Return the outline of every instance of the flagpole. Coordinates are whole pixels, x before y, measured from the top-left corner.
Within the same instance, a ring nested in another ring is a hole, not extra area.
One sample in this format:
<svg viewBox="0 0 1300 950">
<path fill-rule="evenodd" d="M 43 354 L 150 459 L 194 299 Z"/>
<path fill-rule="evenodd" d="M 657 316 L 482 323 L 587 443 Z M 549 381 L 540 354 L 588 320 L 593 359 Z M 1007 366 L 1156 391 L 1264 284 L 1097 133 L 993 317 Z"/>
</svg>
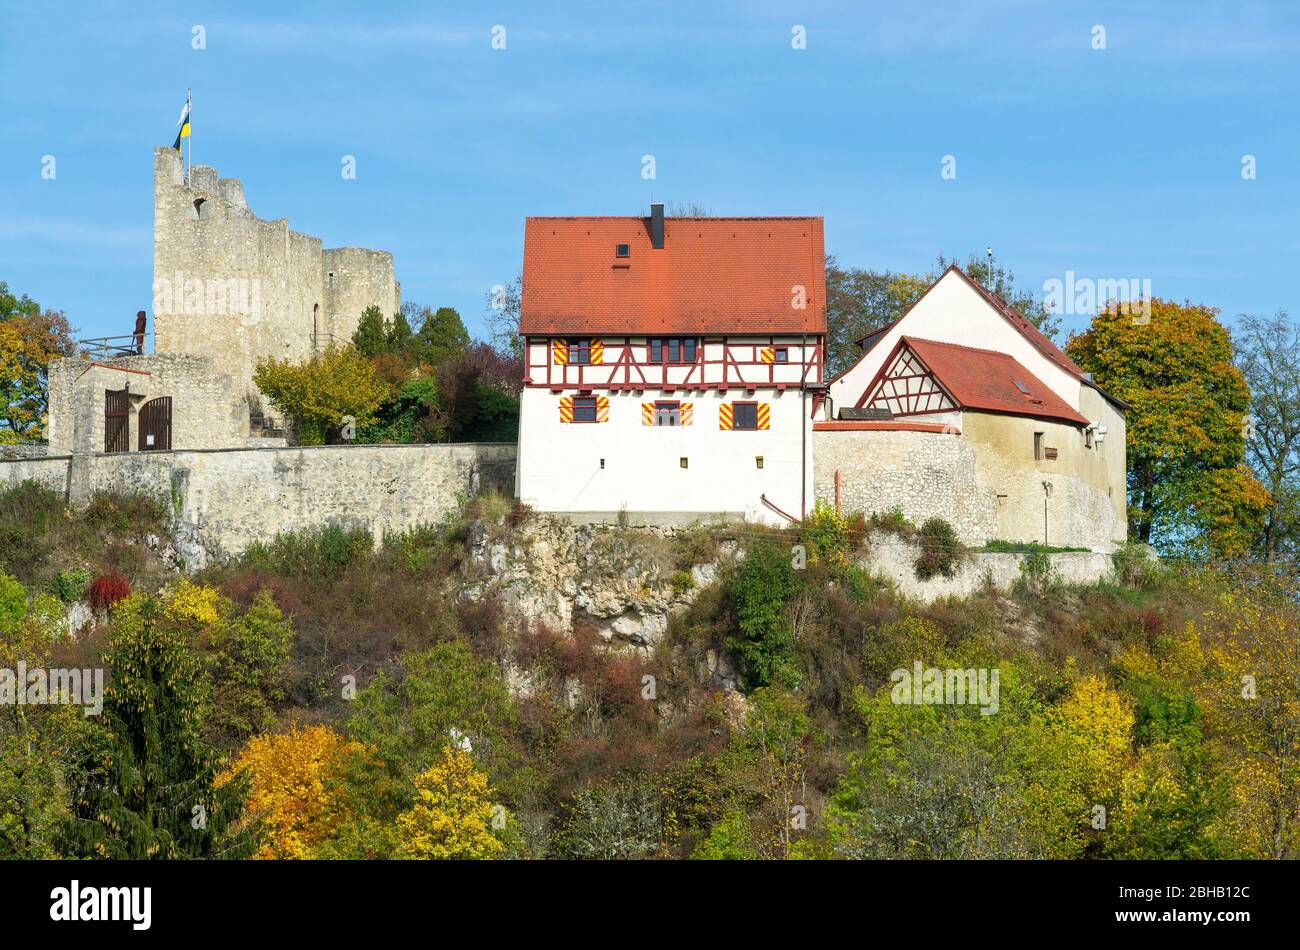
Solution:
<svg viewBox="0 0 1300 950">
<path fill-rule="evenodd" d="M 188 182 L 188 173 L 192 165 L 192 89 L 187 89 L 187 121 L 190 126 L 190 134 L 187 138 L 188 152 L 188 164 L 186 178 Z"/>
</svg>

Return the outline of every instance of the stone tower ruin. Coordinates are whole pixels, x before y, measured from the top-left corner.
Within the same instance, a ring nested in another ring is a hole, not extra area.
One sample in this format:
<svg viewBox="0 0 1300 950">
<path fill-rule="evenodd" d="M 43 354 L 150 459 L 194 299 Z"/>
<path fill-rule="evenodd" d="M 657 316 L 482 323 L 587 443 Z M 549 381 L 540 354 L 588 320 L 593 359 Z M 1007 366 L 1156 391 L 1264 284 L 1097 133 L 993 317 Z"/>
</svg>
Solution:
<svg viewBox="0 0 1300 950">
<path fill-rule="evenodd" d="M 376 304 L 387 319 L 401 307 L 391 253 L 357 248 L 324 249 L 320 239 L 290 229 L 287 219 L 262 220 L 247 207 L 241 180 L 220 178 L 215 167 L 192 165 L 187 181 L 179 152 L 166 147 L 154 150 L 154 324 L 156 353 L 188 352 L 210 356 L 216 371 L 244 380 L 255 398 L 252 376 L 258 361 L 268 357 L 303 360 L 330 343 L 349 342 L 365 308 Z"/>
</svg>

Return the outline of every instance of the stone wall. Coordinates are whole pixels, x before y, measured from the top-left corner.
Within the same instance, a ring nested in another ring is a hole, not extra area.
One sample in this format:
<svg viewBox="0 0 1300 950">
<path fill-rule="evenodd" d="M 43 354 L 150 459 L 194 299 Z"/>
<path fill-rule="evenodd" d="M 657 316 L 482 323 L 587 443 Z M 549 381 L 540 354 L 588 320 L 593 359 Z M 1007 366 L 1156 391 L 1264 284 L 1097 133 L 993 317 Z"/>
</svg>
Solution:
<svg viewBox="0 0 1300 950">
<path fill-rule="evenodd" d="M 1021 579 L 1025 554 L 998 552 L 971 552 L 958 566 L 952 578 L 937 576 L 924 581 L 916 576 L 915 564 L 921 550 L 918 545 L 890 536 L 874 534 L 869 538 L 868 553 L 861 564 L 869 573 L 893 581 L 899 593 L 926 603 L 951 596 L 965 597 L 990 587 L 1007 592 Z M 1083 585 L 1093 584 L 1114 574 L 1111 554 L 1095 552 L 1062 552 L 1048 555 L 1052 577 L 1066 584 Z"/>
<path fill-rule="evenodd" d="M 909 431 L 839 431 L 814 431 L 812 438 L 814 462 L 814 497 L 831 504 L 835 501 L 835 473 L 839 471 L 841 509 L 846 512 L 887 513 L 897 508 L 917 526 L 933 516 L 950 522 L 965 544 L 981 544 L 997 535 L 996 493 L 983 488 L 978 479 L 974 448 L 960 436 L 944 433 Z"/>
<path fill-rule="evenodd" d="M 123 453 L 53 457 L 36 460 L 0 460 L 0 486 L 32 479 L 64 493 L 74 505 L 84 504 L 95 490 L 147 495 L 165 500 L 177 516 L 177 536 L 184 541 L 187 563 L 196 568 L 208 559 L 241 552 L 255 541 L 267 541 L 282 532 L 333 525 L 367 530 L 376 536 L 442 520 L 465 497 L 491 488 L 512 495 L 516 448 L 511 444 L 469 444 L 396 446 L 339 446 Z"/>
<path fill-rule="evenodd" d="M 815 497 L 832 504 L 835 499 L 835 472 L 839 471 L 841 510 L 884 513 L 897 509 L 918 526 L 932 516 L 950 521 L 962 542 L 975 547 L 994 539 L 1110 552 L 1125 539 L 1122 418 L 1103 446 L 1088 446 L 1081 428 L 1040 419 L 966 411 L 957 423 L 961 434 L 899 430 L 823 430 L 813 432 Z M 1034 432 L 1041 432 L 1043 445 L 1058 450 L 1056 459 L 1034 459 Z M 1050 497 L 1043 488 L 1044 481 L 1052 485 Z"/>
</svg>

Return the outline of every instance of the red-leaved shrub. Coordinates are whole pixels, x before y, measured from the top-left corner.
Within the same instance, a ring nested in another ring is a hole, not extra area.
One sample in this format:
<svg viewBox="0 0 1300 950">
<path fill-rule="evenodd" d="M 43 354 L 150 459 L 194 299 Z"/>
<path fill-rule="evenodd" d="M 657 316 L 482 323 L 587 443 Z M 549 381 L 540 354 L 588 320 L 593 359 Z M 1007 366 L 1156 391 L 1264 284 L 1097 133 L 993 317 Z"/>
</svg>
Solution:
<svg viewBox="0 0 1300 950">
<path fill-rule="evenodd" d="M 91 607 L 97 611 L 105 610 L 128 596 L 131 592 L 130 583 L 124 575 L 115 570 L 111 570 L 94 579 L 88 586 L 86 596 Z"/>
</svg>

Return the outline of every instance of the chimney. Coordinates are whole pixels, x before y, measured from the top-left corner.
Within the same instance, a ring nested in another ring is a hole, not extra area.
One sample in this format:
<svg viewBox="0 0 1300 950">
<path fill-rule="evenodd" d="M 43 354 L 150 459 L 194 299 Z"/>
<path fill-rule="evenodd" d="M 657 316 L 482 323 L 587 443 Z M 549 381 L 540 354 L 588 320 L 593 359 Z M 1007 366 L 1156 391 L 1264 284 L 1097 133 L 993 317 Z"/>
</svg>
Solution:
<svg viewBox="0 0 1300 950">
<path fill-rule="evenodd" d="M 664 205 L 660 203 L 651 203 L 650 226 L 652 245 L 653 249 L 663 249 L 665 245 L 664 212 Z"/>
</svg>

